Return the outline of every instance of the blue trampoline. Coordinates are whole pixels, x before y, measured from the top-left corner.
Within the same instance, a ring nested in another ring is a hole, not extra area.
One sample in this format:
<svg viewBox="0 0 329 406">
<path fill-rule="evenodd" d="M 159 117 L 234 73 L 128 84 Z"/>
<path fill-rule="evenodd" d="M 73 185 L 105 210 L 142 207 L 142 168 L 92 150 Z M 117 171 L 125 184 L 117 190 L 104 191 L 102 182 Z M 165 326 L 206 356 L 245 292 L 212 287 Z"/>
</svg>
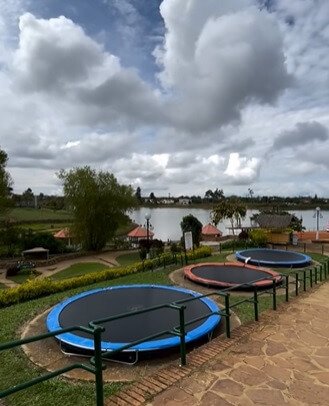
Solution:
<svg viewBox="0 0 329 406">
<path fill-rule="evenodd" d="M 49 331 L 53 331 L 75 325 L 87 326 L 90 321 L 97 320 L 125 313 L 144 309 L 164 304 L 179 302 L 186 300 L 185 307 L 186 339 L 187 343 L 197 340 L 211 333 L 221 320 L 221 316 L 210 313 L 220 311 L 215 302 L 207 298 L 201 298 L 187 301 L 192 298 L 199 298 L 200 294 L 190 290 L 175 287 L 156 285 L 126 285 L 88 291 L 69 298 L 55 306 L 49 313 L 46 323 Z M 101 324 L 106 329 L 102 336 L 102 351 L 112 351 L 124 345 L 164 331 L 171 331 L 175 327 L 179 326 L 179 316 L 178 311 L 167 307 L 140 314 L 134 315 Z M 64 333 L 56 337 L 64 349 L 73 353 L 89 353 L 94 350 L 93 338 L 87 333 L 79 332 Z M 136 345 L 125 351 L 130 352 L 149 352 L 171 348 L 179 345 L 180 341 L 179 337 L 171 334 L 165 334 L 165 336 Z M 204 316 L 204 319 L 186 324 Z"/>
<path fill-rule="evenodd" d="M 311 257 L 304 254 L 293 251 L 261 248 L 253 248 L 240 251 L 236 251 L 236 259 L 242 262 L 255 265 L 273 267 L 302 267 L 309 266 L 312 260 Z"/>
</svg>

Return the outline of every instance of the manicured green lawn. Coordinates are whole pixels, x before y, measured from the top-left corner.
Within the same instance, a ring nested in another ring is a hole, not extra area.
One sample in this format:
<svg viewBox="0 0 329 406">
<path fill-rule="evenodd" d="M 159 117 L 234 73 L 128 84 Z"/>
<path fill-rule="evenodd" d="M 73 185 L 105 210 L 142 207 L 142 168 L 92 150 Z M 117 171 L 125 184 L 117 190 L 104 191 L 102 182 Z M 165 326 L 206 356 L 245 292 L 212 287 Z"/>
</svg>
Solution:
<svg viewBox="0 0 329 406">
<path fill-rule="evenodd" d="M 40 273 L 35 270 L 31 270 L 25 269 L 27 270 L 22 270 L 16 275 L 8 277 L 6 278 L 8 279 L 19 284 L 21 284 L 25 282 L 29 279 L 35 279 Z"/>
<path fill-rule="evenodd" d="M 69 212 L 65 211 L 56 211 L 48 209 L 21 208 L 14 208 L 8 215 L 18 221 L 27 221 L 36 222 L 39 220 L 69 220 L 73 217 Z"/>
<path fill-rule="evenodd" d="M 89 262 L 91 263 L 77 263 L 51 276 L 51 279 L 56 280 L 60 280 L 84 275 L 90 273 L 101 271 L 107 268 L 107 266 L 103 264 Z"/>
<path fill-rule="evenodd" d="M 116 261 L 122 266 L 127 266 L 137 262 L 139 262 L 141 261 L 140 257 L 139 252 L 133 251 L 135 252 L 132 252 L 120 255 L 116 257 Z"/>
</svg>

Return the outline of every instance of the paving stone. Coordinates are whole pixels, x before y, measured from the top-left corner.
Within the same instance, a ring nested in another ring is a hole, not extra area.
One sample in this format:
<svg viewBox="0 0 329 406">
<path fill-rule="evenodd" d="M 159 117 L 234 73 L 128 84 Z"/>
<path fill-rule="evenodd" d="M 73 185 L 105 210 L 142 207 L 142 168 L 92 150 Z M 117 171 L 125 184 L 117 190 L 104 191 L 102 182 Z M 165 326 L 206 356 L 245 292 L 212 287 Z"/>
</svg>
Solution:
<svg viewBox="0 0 329 406">
<path fill-rule="evenodd" d="M 268 382 L 267 381 L 267 385 L 275 389 L 278 389 L 283 391 L 284 390 L 287 388 L 287 385 L 282 382 L 282 381 L 274 379 L 275 380 L 272 380 Z"/>
<path fill-rule="evenodd" d="M 220 396 L 214 393 L 209 391 L 210 392 L 206 392 L 204 396 L 201 398 L 200 405 L 205 406 L 229 406 L 234 405 Z"/>
<path fill-rule="evenodd" d="M 230 366 L 220 361 L 217 362 L 212 364 L 208 369 L 209 371 L 216 372 L 221 372 L 230 369 Z"/>
<path fill-rule="evenodd" d="M 261 369 L 266 374 L 272 378 L 278 379 L 282 381 L 287 381 L 289 380 L 291 375 L 291 371 L 287 369 L 273 365 L 267 365 Z"/>
<path fill-rule="evenodd" d="M 329 369 L 329 357 L 321 357 L 315 356 L 314 355 L 313 360 L 322 367 L 328 369 Z"/>
<path fill-rule="evenodd" d="M 230 379 L 224 379 L 220 380 L 216 380 L 218 381 L 212 386 L 211 390 L 215 392 L 233 395 L 238 396 L 242 395 L 244 390 L 244 386 Z"/>
<path fill-rule="evenodd" d="M 244 365 L 234 370 L 229 374 L 232 379 L 238 382 L 248 385 L 253 386 L 258 385 L 265 382 L 268 378 L 263 372 L 255 368 L 245 365 Z"/>
<path fill-rule="evenodd" d="M 153 406 L 179 406 L 177 405 L 184 406 L 190 406 L 197 405 L 198 403 L 197 399 L 193 397 L 194 396 L 188 394 L 184 391 L 175 387 L 173 387 L 162 393 L 156 397 L 152 403 Z"/>
<path fill-rule="evenodd" d="M 254 404 L 257 404 L 269 406 L 274 405 L 276 406 L 285 404 L 286 402 L 283 395 L 280 390 L 272 389 L 267 389 L 251 388 L 246 390 L 246 394 Z"/>
<path fill-rule="evenodd" d="M 311 375 L 313 376 L 322 383 L 329 386 L 329 371 L 324 371 L 326 372 L 318 372 Z"/>
<path fill-rule="evenodd" d="M 326 348 L 320 348 L 315 351 L 315 355 L 320 356 L 329 357 L 329 347 L 324 347 Z"/>
<path fill-rule="evenodd" d="M 308 405 L 327 405 L 329 397 L 329 386 L 318 385 L 308 382 L 304 382 L 296 380 L 296 381 L 292 382 L 289 388 L 289 393 L 294 399 L 305 403 Z"/>
<path fill-rule="evenodd" d="M 281 343 L 270 340 L 267 341 L 267 346 L 265 352 L 267 356 L 272 356 L 286 352 L 287 352 L 286 346 Z"/>
</svg>

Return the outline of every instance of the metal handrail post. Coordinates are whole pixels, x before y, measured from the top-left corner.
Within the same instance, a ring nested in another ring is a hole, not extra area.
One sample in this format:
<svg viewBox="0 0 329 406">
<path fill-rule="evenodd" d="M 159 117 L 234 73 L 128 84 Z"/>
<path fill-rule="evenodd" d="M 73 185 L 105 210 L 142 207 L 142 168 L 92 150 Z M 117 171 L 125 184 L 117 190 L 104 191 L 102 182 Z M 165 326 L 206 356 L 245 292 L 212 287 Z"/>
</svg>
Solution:
<svg viewBox="0 0 329 406">
<path fill-rule="evenodd" d="M 287 275 L 285 275 L 285 299 L 287 303 L 289 300 L 289 274 Z"/>
<path fill-rule="evenodd" d="M 276 292 L 276 281 L 274 277 L 273 282 L 272 288 L 273 304 L 273 310 L 277 310 Z"/>
<path fill-rule="evenodd" d="M 225 298 L 225 321 L 226 333 L 226 337 L 229 338 L 231 337 L 230 316 L 230 294 L 228 293 L 226 293 Z"/>
<path fill-rule="evenodd" d="M 298 296 L 299 292 L 299 274 L 297 271 L 295 274 L 295 295 Z"/>
<path fill-rule="evenodd" d="M 105 328 L 101 326 L 97 326 L 94 331 L 94 352 L 93 363 L 95 367 L 95 378 L 96 400 L 96 406 L 104 406 L 104 400 L 103 379 L 103 370 L 107 367 L 103 366 L 102 359 L 101 336 L 105 329 Z"/>
<path fill-rule="evenodd" d="M 254 297 L 254 317 L 255 321 L 259 321 L 259 316 L 258 301 L 258 297 L 257 286 L 254 286 L 254 293 L 253 291 Z"/>
<path fill-rule="evenodd" d="M 185 366 L 186 364 L 186 344 L 185 337 L 186 333 L 185 328 L 185 312 L 186 306 L 180 306 L 179 309 L 180 329 L 180 344 L 181 362 L 181 366 Z"/>
<path fill-rule="evenodd" d="M 311 267 L 309 271 L 310 271 L 309 279 L 310 277 L 310 286 L 312 289 L 313 285 L 313 271 Z"/>
<path fill-rule="evenodd" d="M 314 281 L 316 285 L 318 282 L 318 269 L 316 265 L 315 267 L 315 280 Z"/>
</svg>

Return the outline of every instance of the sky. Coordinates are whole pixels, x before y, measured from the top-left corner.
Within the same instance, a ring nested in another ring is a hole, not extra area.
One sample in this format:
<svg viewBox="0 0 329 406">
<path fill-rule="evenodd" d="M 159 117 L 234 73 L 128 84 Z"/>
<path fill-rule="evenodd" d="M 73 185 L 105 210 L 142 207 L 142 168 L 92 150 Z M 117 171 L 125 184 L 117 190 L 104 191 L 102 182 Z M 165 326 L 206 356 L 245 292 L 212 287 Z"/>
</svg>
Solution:
<svg viewBox="0 0 329 406">
<path fill-rule="evenodd" d="M 329 168 L 329 51 L 329 0 L 25 0 L 0 0 L 0 147 L 9 155 L 8 168 L 14 182 L 14 192 L 21 193 L 30 186 L 34 193 L 62 194 L 62 186 L 56 174 L 61 170 L 88 165 L 97 170 L 110 171 L 122 183 L 141 188 L 143 197 L 153 192 L 157 196 L 204 195 L 208 189 L 223 188 L 225 195 L 247 195 L 250 188 L 258 195 L 304 196 L 308 195 L 329 196 L 328 172 Z"/>
</svg>

